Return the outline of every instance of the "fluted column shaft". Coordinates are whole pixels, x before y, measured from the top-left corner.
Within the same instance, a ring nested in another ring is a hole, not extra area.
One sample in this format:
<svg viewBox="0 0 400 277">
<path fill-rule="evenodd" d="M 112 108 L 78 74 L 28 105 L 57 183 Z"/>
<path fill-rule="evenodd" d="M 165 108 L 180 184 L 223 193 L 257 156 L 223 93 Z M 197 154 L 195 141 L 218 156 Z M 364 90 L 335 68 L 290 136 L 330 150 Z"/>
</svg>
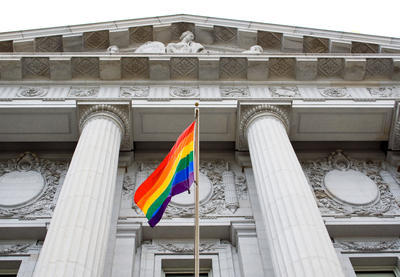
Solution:
<svg viewBox="0 0 400 277">
<path fill-rule="evenodd" d="M 111 219 L 120 145 L 123 129 L 118 119 L 110 113 L 93 113 L 83 125 L 83 129 L 66 176 L 50 225 L 33 277 L 96 277 L 101 276 L 104 266 Z"/>
<path fill-rule="evenodd" d="M 343 272 L 307 181 L 302 169 L 289 140 L 284 122 L 274 114 L 266 112 L 264 114 L 255 116 L 252 120 L 248 120 L 245 128 L 259 200 L 271 250 L 272 260 L 276 277 L 330 277 L 343 277 Z"/>
</svg>

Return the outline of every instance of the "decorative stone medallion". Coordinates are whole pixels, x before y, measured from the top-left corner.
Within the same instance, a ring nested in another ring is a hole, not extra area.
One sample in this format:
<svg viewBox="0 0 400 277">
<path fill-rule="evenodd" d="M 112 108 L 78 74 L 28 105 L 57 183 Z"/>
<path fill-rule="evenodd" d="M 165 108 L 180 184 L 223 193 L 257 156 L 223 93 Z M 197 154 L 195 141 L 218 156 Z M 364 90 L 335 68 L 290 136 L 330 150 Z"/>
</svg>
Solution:
<svg viewBox="0 0 400 277">
<path fill-rule="evenodd" d="M 352 205 L 365 205 L 369 204 L 373 202 L 378 198 L 379 194 L 378 189 L 376 185 L 371 179 L 361 172 L 350 169 L 348 170 L 339 170 L 335 169 L 330 171 L 325 175 L 324 182 L 325 186 L 327 190 L 331 195 L 339 200 Z"/>
<path fill-rule="evenodd" d="M 196 87 L 171 87 L 170 90 L 170 95 L 173 97 L 195 97 L 199 95 L 199 89 Z"/>
<path fill-rule="evenodd" d="M 38 158 L 35 154 L 26 151 L 17 158 L 6 161 L 0 161 L 0 217 L 29 218 L 39 216 L 50 216 L 55 206 L 54 198 L 58 187 L 61 175 L 64 175 L 67 169 L 67 163 L 51 161 Z"/>
<path fill-rule="evenodd" d="M 17 95 L 17 96 L 22 97 L 38 97 L 45 96 L 47 93 L 47 88 L 39 87 L 21 87 L 18 92 Z"/>
<path fill-rule="evenodd" d="M 399 209 L 398 204 L 389 189 L 389 186 L 385 183 L 380 175 L 382 168 L 382 162 L 369 160 L 367 161 L 351 159 L 345 155 L 341 150 L 331 153 L 326 159 L 313 160 L 302 162 L 303 169 L 308 178 L 310 184 L 313 188 L 317 203 L 321 211 L 322 215 L 357 216 L 381 216 L 385 214 L 398 213 Z"/>
<path fill-rule="evenodd" d="M 176 195 L 171 199 L 171 204 L 177 205 L 178 206 L 189 207 L 193 207 L 195 204 L 194 198 L 195 192 L 195 185 L 193 184 L 190 188 L 190 193 L 186 192 Z M 202 203 L 207 202 L 210 198 L 212 194 L 212 190 L 213 188 L 211 183 L 207 176 L 201 173 L 199 175 L 199 184 L 200 182 L 199 189 L 199 202 Z"/>
<path fill-rule="evenodd" d="M 321 95 L 325 97 L 330 97 L 337 98 L 349 96 L 348 92 L 347 92 L 346 88 L 323 88 L 319 89 Z"/>
</svg>

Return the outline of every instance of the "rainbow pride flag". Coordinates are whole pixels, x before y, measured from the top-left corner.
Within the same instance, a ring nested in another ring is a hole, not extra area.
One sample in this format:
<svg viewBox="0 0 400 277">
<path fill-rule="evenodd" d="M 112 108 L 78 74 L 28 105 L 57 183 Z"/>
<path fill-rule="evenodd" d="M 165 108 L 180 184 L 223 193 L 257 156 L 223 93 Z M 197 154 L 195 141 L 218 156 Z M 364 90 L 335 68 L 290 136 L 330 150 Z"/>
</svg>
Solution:
<svg viewBox="0 0 400 277">
<path fill-rule="evenodd" d="M 147 217 L 149 225 L 153 227 L 159 222 L 172 197 L 189 189 L 194 180 L 194 168 L 193 164 L 194 150 L 194 138 L 195 120 L 179 137 L 171 150 L 161 163 L 155 170 L 139 187 L 136 191 L 134 197 L 134 201 Z"/>
</svg>

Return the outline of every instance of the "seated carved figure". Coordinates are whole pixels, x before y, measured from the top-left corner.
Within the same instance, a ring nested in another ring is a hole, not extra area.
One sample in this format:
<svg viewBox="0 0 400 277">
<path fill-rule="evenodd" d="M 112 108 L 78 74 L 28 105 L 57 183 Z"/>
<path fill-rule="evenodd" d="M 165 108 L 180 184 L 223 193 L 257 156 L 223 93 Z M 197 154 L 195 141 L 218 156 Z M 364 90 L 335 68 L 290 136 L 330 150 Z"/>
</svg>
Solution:
<svg viewBox="0 0 400 277">
<path fill-rule="evenodd" d="M 194 42 L 194 34 L 190 31 L 186 31 L 184 32 L 183 32 L 180 38 L 181 41 L 177 43 L 169 43 L 166 48 L 166 52 L 169 53 L 198 53 L 203 51 L 204 49 L 203 45 L 199 43 Z"/>
<path fill-rule="evenodd" d="M 149 41 L 138 47 L 135 51 L 135 53 L 198 53 L 204 51 L 204 46 L 199 43 L 193 42 L 194 37 L 193 32 L 187 31 L 181 34 L 180 40 L 182 41 L 175 43 L 169 43 L 166 47 L 162 42 L 154 41 Z"/>
</svg>

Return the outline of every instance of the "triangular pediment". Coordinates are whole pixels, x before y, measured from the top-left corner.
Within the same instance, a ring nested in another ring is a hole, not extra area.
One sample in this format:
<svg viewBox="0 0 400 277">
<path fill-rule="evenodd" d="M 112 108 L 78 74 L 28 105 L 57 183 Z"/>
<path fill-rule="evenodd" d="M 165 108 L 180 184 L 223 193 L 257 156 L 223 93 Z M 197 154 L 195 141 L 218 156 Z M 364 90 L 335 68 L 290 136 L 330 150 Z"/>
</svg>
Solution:
<svg viewBox="0 0 400 277">
<path fill-rule="evenodd" d="M 259 45 L 263 48 L 264 54 L 275 53 L 400 53 L 400 39 L 321 30 L 315 29 L 234 20 L 188 15 L 175 15 L 169 16 L 98 23 L 40 29 L 14 32 L 0 33 L 0 52 L 97 52 L 105 51 L 110 45 L 117 45 L 121 51 L 133 51 L 142 44 L 148 41 L 158 41 L 165 44 L 178 41 L 183 31 L 191 31 L 195 36 L 195 41 L 199 43 L 212 52 L 233 53 L 239 53 L 249 49 L 252 45 Z"/>
</svg>

